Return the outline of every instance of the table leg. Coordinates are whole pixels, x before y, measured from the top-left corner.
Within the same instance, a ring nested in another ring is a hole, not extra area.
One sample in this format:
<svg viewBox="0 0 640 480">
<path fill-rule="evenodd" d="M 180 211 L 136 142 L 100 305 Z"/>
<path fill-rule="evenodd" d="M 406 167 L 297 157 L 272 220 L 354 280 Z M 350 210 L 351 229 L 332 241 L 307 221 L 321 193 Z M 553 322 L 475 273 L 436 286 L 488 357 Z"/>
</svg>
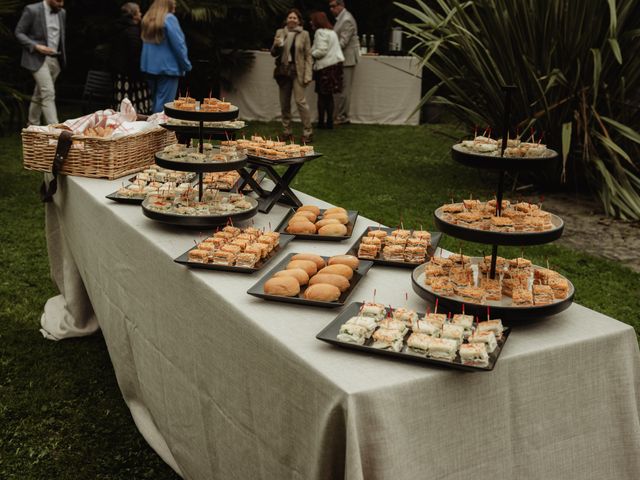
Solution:
<svg viewBox="0 0 640 480">
<path fill-rule="evenodd" d="M 240 175 L 242 180 L 238 187 L 238 192 L 242 192 L 247 185 L 251 186 L 254 192 L 260 197 L 264 197 L 268 194 L 265 191 L 253 177 L 254 175 L 259 169 L 258 167 L 253 167 L 249 169 L 242 168 L 237 170 Z"/>
<path fill-rule="evenodd" d="M 278 201 L 291 206 L 301 206 L 302 202 L 296 196 L 289 186 L 290 183 L 297 174 L 303 163 L 290 165 L 286 170 L 284 175 L 280 176 L 276 170 L 269 166 L 262 167 L 266 173 L 275 184 L 274 189 L 269 194 L 258 201 L 259 205 L 259 211 L 263 213 L 268 213 Z"/>
</svg>

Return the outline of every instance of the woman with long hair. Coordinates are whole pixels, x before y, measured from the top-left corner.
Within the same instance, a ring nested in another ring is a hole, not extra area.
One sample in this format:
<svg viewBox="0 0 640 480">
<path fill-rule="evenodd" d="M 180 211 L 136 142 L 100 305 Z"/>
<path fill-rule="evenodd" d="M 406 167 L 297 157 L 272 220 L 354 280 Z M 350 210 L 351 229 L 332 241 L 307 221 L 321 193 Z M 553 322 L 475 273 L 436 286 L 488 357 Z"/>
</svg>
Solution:
<svg viewBox="0 0 640 480">
<path fill-rule="evenodd" d="M 147 74 L 153 98 L 152 113 L 163 112 L 164 104 L 174 100 L 178 89 L 179 78 L 192 69 L 188 56 L 188 52 L 184 34 L 175 15 L 175 0 L 155 0 L 142 19 L 141 34 L 143 43 L 141 59 L 141 70 Z"/>
<path fill-rule="evenodd" d="M 342 64 L 344 58 L 337 35 L 324 12 L 316 12 L 311 14 L 311 24 L 315 32 L 311 53 L 314 59 L 314 66 L 315 90 L 317 94 L 318 122 L 318 128 L 324 128 L 333 129 L 333 123 L 334 105 L 333 94 L 342 92 Z"/>
<path fill-rule="evenodd" d="M 311 45 L 309 33 L 303 29 L 303 20 L 299 9 L 290 9 L 287 14 L 284 27 L 277 30 L 271 50 L 271 54 L 276 58 L 276 65 L 274 73 L 274 77 L 278 84 L 282 117 L 283 133 L 285 137 L 290 137 L 292 133 L 291 118 L 291 96 L 293 95 L 303 126 L 302 142 L 312 142 L 312 129 L 310 112 L 306 101 L 305 90 L 312 79 L 312 68 Z"/>
</svg>

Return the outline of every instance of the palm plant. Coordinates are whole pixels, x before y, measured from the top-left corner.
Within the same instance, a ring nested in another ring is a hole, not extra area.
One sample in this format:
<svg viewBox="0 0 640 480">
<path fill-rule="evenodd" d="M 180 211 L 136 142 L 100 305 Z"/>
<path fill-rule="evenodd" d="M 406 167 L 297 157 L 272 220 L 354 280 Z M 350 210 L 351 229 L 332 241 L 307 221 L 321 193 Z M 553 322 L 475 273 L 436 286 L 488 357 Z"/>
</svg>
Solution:
<svg viewBox="0 0 640 480">
<path fill-rule="evenodd" d="M 554 181 L 585 183 L 597 193 L 607 214 L 634 220 L 640 220 L 640 59 L 636 53 L 640 46 L 640 3 L 634 0 L 439 0 L 413 0 L 411 5 L 395 3 L 409 15 L 411 21 L 396 20 L 415 43 L 412 52 L 437 79 L 437 84 L 426 93 L 421 101 L 443 105 L 469 126 L 500 126 L 503 107 L 502 85 L 512 84 L 517 87 L 512 110 L 518 134 L 529 136 L 530 129 L 545 136 L 545 142 L 562 152 L 563 164 L 554 174 Z"/>
</svg>

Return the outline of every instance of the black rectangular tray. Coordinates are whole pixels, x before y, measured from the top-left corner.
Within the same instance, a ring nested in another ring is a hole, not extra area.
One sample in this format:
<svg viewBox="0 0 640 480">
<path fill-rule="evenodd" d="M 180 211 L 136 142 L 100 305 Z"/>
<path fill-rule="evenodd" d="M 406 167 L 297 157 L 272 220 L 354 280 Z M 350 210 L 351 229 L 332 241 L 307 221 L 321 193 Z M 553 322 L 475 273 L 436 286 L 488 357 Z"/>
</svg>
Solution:
<svg viewBox="0 0 640 480">
<path fill-rule="evenodd" d="M 335 308 L 344 306 L 348 298 L 363 277 L 373 265 L 372 261 L 360 260 L 359 268 L 354 271 L 354 275 L 350 281 L 350 288 L 341 294 L 338 300 L 334 302 L 311 300 L 305 299 L 303 296 L 306 286 L 302 286 L 299 295 L 295 297 L 289 297 L 266 294 L 264 292 L 264 284 L 277 272 L 285 269 L 291 258 L 299 252 L 289 254 L 284 258 L 247 291 L 248 294 L 268 300 L 311 306 L 330 308 Z M 326 262 L 330 257 L 323 256 Z"/>
<path fill-rule="evenodd" d="M 414 263 L 404 262 L 385 260 L 382 256 L 382 252 L 380 252 L 375 259 L 370 260 L 375 263 L 373 264 L 407 268 L 414 268 L 421 263 Z M 363 233 L 346 253 L 357 257 L 357 255 L 362 238 L 366 236 L 369 231 L 378 229 L 383 230 L 389 233 L 397 229 L 395 228 L 372 226 L 368 226 L 366 230 Z M 428 248 L 426 261 L 434 255 L 442 236 L 442 232 L 431 232 L 431 244 Z"/>
<path fill-rule="evenodd" d="M 323 155 L 320 153 L 314 153 L 314 154 L 301 157 L 288 158 L 280 160 L 275 160 L 268 158 L 251 154 L 247 154 L 249 164 L 264 166 L 269 166 L 288 165 L 304 163 L 318 158 Z"/>
<path fill-rule="evenodd" d="M 509 327 L 504 328 L 502 339 L 498 341 L 498 346 L 489 356 L 489 363 L 487 367 L 482 367 L 462 364 L 458 354 L 453 362 L 444 360 L 432 359 L 413 352 L 409 351 L 406 343 L 409 333 L 406 334 L 404 347 L 400 352 L 396 352 L 374 348 L 370 346 L 373 342 L 371 338 L 367 340 L 364 345 L 360 345 L 339 341 L 337 337 L 341 325 L 345 323 L 350 318 L 358 315 L 362 306 L 362 302 L 355 302 L 350 304 L 328 325 L 320 332 L 316 336 L 317 339 L 335 345 L 342 347 L 404 360 L 414 361 L 432 365 L 436 365 L 451 368 L 472 371 L 491 371 L 494 367 L 509 335 L 511 331 Z M 424 317 L 424 313 L 419 313 L 420 317 Z"/>
<path fill-rule="evenodd" d="M 280 234 L 279 245 L 264 258 L 257 262 L 253 268 L 245 267 L 222 265 L 209 263 L 205 264 L 196 262 L 190 262 L 188 259 L 188 253 L 197 247 L 196 245 L 175 259 L 173 260 L 177 263 L 191 267 L 196 268 L 211 270 L 226 271 L 242 273 L 253 273 L 258 271 L 265 267 L 275 257 L 279 255 L 290 241 L 293 240 L 293 236 L 288 234 Z"/>
<path fill-rule="evenodd" d="M 331 241 L 337 242 L 351 238 L 358 215 L 358 211 L 348 210 L 347 214 L 349 221 L 346 226 L 347 228 L 347 234 L 344 236 L 325 236 L 317 234 L 292 234 L 299 240 Z M 289 219 L 296 213 L 296 208 L 291 208 L 280 223 L 276 228 L 276 231 L 282 233 L 288 233 L 286 230 Z M 319 221 L 326 209 L 321 209 L 318 218 Z"/>
<path fill-rule="evenodd" d="M 123 197 L 118 195 L 117 191 L 105 196 L 105 198 L 112 200 L 119 203 L 137 205 L 141 205 L 145 198 L 146 194 L 140 198 L 140 196 L 136 197 Z"/>
</svg>

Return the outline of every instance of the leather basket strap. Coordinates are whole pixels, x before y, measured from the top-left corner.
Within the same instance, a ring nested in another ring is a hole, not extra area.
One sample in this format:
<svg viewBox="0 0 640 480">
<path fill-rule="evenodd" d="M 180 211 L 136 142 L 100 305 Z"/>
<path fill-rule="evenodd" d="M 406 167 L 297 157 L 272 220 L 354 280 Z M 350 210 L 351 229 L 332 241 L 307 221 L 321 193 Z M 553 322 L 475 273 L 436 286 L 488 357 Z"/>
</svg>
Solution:
<svg viewBox="0 0 640 480">
<path fill-rule="evenodd" d="M 49 184 L 44 180 L 40 189 L 41 200 L 45 203 L 52 202 L 53 196 L 57 190 L 57 177 L 62 166 L 69 153 L 72 143 L 72 133 L 67 131 L 62 131 L 58 139 L 57 146 L 52 166 L 52 172 L 53 178 Z"/>
</svg>

